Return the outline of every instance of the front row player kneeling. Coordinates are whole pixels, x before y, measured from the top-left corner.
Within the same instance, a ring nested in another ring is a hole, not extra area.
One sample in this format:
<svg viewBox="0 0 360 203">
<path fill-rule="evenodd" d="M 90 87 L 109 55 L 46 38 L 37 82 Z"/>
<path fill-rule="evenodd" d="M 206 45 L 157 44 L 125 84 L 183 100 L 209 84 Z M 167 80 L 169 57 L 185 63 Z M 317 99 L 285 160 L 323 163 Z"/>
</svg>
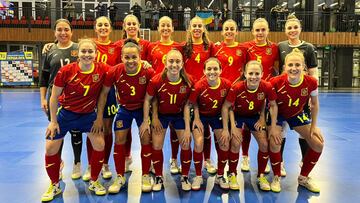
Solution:
<svg viewBox="0 0 360 203">
<path fill-rule="evenodd" d="M 282 138 L 281 134 L 281 130 L 282 123 L 286 121 L 290 127 L 300 134 L 310 146 L 307 153 L 303 159 L 303 163 L 298 180 L 299 185 L 303 186 L 313 192 L 320 192 L 320 188 L 315 183 L 309 176 L 309 174 L 317 162 L 323 149 L 324 143 L 324 139 L 320 130 L 317 126 L 317 118 L 319 109 L 317 80 L 310 76 L 304 74 L 305 63 L 303 54 L 299 49 L 295 49 L 285 57 L 285 73 L 270 80 L 277 94 L 278 113 L 277 124 L 275 128 L 269 127 L 272 132 L 270 136 L 270 157 L 273 170 L 275 176 L 271 185 L 271 189 L 276 192 L 280 192 L 281 188 L 280 179 L 281 155 L 280 151 Z M 310 98 L 311 119 L 303 112 L 303 108 L 309 99 Z"/>
<path fill-rule="evenodd" d="M 51 181 L 49 188 L 43 195 L 41 201 L 50 201 L 57 195 L 61 193 L 61 189 L 59 183 L 59 171 L 61 159 L 58 153 L 62 140 L 68 131 L 75 129 L 81 132 L 86 132 L 93 146 L 94 150 L 92 154 L 91 163 L 92 167 L 91 174 L 91 180 L 89 184 L 89 190 L 94 191 L 96 195 L 106 195 L 106 190 L 97 179 L 101 169 L 104 157 L 104 140 L 102 132 L 94 132 L 92 128 L 96 117 L 95 107 L 106 75 L 106 71 L 110 68 L 102 63 L 94 62 L 96 54 L 96 45 L 91 39 L 84 39 L 79 41 L 79 53 L 78 51 L 79 62 L 72 63 L 61 68 L 56 76 L 50 100 L 50 108 L 51 120 L 46 131 L 46 145 L 45 164 L 46 170 Z M 57 114 L 58 104 L 61 104 Z"/>
<path fill-rule="evenodd" d="M 110 70 L 106 77 L 103 88 L 100 95 L 98 106 L 98 114 L 96 122 L 100 125 L 98 130 L 102 130 L 103 122 L 102 116 L 104 107 L 106 102 L 106 96 L 114 84 L 117 91 L 119 107 L 116 117 L 114 127 L 115 134 L 114 159 L 117 176 L 113 183 L 109 188 L 109 193 L 118 193 L 124 185 L 126 180 L 124 176 L 125 168 L 125 145 L 128 132 L 131 127 L 134 118 L 139 127 L 143 122 L 143 106 L 147 85 L 154 73 L 153 68 L 144 69 L 140 56 L 140 48 L 135 40 L 131 39 L 127 39 L 122 49 L 122 61 L 123 63 L 116 66 Z M 151 160 L 151 155 L 150 132 L 147 132 L 140 135 L 141 145 L 142 177 L 142 192 L 148 192 L 152 190 L 152 183 L 149 171 Z"/>
</svg>

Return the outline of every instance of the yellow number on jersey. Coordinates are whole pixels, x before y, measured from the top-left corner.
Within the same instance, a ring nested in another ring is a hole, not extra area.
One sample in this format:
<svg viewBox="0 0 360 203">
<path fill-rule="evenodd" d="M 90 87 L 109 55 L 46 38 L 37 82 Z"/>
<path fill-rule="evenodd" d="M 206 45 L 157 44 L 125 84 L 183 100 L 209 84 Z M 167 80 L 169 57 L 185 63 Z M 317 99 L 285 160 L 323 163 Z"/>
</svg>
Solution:
<svg viewBox="0 0 360 203">
<path fill-rule="evenodd" d="M 166 60 L 166 56 L 168 55 L 165 55 L 167 54 L 163 55 L 162 59 L 162 63 L 165 64 Z"/>
<path fill-rule="evenodd" d="M 256 60 L 261 63 L 262 63 L 262 56 L 258 55 L 255 56 L 257 57 Z"/>
<path fill-rule="evenodd" d="M 135 87 L 134 86 L 130 86 L 131 91 L 130 95 L 133 96 L 136 94 Z"/>
<path fill-rule="evenodd" d="M 176 102 L 177 94 L 169 94 L 170 96 L 170 104 L 175 104 Z"/>
<path fill-rule="evenodd" d="M 249 107 L 248 108 L 249 110 L 253 110 L 254 108 L 254 102 L 252 101 L 250 102 L 249 103 Z"/>
<path fill-rule="evenodd" d="M 213 100 L 213 104 L 212 108 L 215 108 L 213 109 L 218 108 L 217 103 L 218 105 L 218 100 Z"/>
<path fill-rule="evenodd" d="M 88 93 L 90 88 L 90 85 L 83 85 L 83 86 L 85 90 L 84 95 L 82 96 L 87 96 Z"/>
<path fill-rule="evenodd" d="M 229 65 L 230 67 L 233 63 L 233 59 L 234 60 L 232 56 L 229 56 L 228 59 Z"/>
<path fill-rule="evenodd" d="M 200 62 L 200 54 L 199 52 L 195 58 L 195 62 L 196 60 L 199 64 Z"/>
<path fill-rule="evenodd" d="M 101 62 L 106 63 L 108 58 L 109 57 L 105 54 L 100 54 L 102 53 L 98 52 L 97 57 L 97 62 Z"/>
<path fill-rule="evenodd" d="M 293 106 L 297 107 L 299 104 L 299 98 L 297 98 L 293 103 L 291 98 L 290 97 L 289 102 L 288 106 L 290 107 Z"/>
<path fill-rule="evenodd" d="M 305 115 L 307 114 L 303 114 L 301 118 L 300 115 L 296 117 L 300 120 L 301 123 L 305 123 L 304 122 L 309 120 L 309 118 Z"/>
</svg>

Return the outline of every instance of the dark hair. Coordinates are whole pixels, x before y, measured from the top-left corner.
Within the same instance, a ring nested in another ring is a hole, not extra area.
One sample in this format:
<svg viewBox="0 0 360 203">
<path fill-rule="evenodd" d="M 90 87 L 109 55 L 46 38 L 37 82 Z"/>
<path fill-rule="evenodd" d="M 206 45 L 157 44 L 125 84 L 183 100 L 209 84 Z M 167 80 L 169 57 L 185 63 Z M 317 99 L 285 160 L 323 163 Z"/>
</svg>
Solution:
<svg viewBox="0 0 360 203">
<path fill-rule="evenodd" d="M 109 23 L 109 24 L 112 29 L 112 23 L 110 19 L 111 18 L 109 18 L 105 16 L 101 16 L 97 18 L 96 19 L 94 22 L 94 30 L 96 27 L 97 21 L 101 18 L 105 18 Z"/>
<path fill-rule="evenodd" d="M 193 86 L 192 85 L 192 84 L 186 72 L 185 71 L 184 66 L 180 71 L 180 77 L 186 82 L 189 87 Z M 178 49 L 173 48 L 173 49 L 170 50 L 166 55 L 166 60 L 164 61 L 167 61 L 168 56 L 171 52 L 175 52 L 179 53 L 183 61 L 183 57 L 181 53 Z M 163 71 L 162 70 L 161 78 L 164 80 L 167 76 L 167 72 L 168 70 L 165 64 L 165 67 Z"/>
<path fill-rule="evenodd" d="M 203 24 L 204 28 L 204 31 L 202 35 L 203 43 L 205 51 L 206 50 L 208 50 L 210 42 L 206 28 L 202 18 L 195 16 L 195 17 L 191 19 L 190 23 L 187 30 L 187 36 L 186 43 L 184 46 L 184 55 L 188 58 L 190 58 L 193 52 L 193 48 L 192 35 L 190 31 L 191 27 L 191 24 L 193 20 L 200 19 Z"/>
<path fill-rule="evenodd" d="M 218 63 L 219 64 L 219 68 L 222 69 L 221 64 L 221 62 L 215 57 L 211 57 L 207 59 L 204 63 L 204 70 L 205 70 L 207 63 L 208 63 L 212 61 L 214 61 Z"/>
<path fill-rule="evenodd" d="M 70 22 L 66 19 L 61 18 L 61 19 L 56 20 L 54 24 L 54 30 L 56 30 L 56 28 L 57 24 L 63 22 L 69 25 L 71 31 L 72 29 L 72 27 Z"/>
<path fill-rule="evenodd" d="M 136 48 L 138 50 L 139 54 L 141 50 L 137 41 L 133 39 L 129 38 L 130 39 L 126 39 L 124 42 L 124 44 L 121 51 L 123 54 L 123 50 L 126 48 Z"/>
</svg>

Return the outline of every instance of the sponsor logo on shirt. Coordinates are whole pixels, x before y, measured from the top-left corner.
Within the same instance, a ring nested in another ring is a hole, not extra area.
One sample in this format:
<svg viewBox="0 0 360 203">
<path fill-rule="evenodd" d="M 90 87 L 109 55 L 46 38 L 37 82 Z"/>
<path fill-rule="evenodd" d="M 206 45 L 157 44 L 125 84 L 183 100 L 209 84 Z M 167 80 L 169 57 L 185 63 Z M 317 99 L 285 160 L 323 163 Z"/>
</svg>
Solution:
<svg viewBox="0 0 360 203">
<path fill-rule="evenodd" d="M 259 93 L 257 95 L 257 99 L 260 100 L 264 100 L 265 99 L 265 95 L 264 92 Z"/>
<path fill-rule="evenodd" d="M 226 89 L 223 89 L 220 91 L 221 97 L 225 97 L 227 92 Z"/>
<path fill-rule="evenodd" d="M 242 52 L 239 48 L 237 51 L 236 49 L 236 55 L 238 56 L 242 56 Z"/>
<path fill-rule="evenodd" d="M 77 57 L 78 55 L 78 50 L 71 50 L 71 56 L 73 57 Z"/>
<path fill-rule="evenodd" d="M 267 48 L 266 51 L 267 56 L 268 55 L 272 55 L 272 49 L 271 48 Z"/>
<path fill-rule="evenodd" d="M 186 93 L 187 86 L 181 86 L 180 89 L 179 93 L 182 94 Z"/>
<path fill-rule="evenodd" d="M 108 51 L 108 53 L 112 55 L 113 53 L 114 55 L 114 48 L 109 48 Z"/>
<path fill-rule="evenodd" d="M 146 84 L 146 78 L 147 77 L 143 76 L 139 78 L 139 84 L 142 85 Z"/>
<path fill-rule="evenodd" d="M 116 120 L 116 127 L 118 128 L 122 128 L 123 126 L 123 121 L 122 120 L 118 120 L 117 122 Z"/>
<path fill-rule="evenodd" d="M 304 88 L 302 89 L 301 90 L 301 96 L 308 96 L 308 88 Z"/>
<path fill-rule="evenodd" d="M 99 74 L 93 74 L 92 76 L 93 82 L 98 82 L 99 80 Z"/>
</svg>

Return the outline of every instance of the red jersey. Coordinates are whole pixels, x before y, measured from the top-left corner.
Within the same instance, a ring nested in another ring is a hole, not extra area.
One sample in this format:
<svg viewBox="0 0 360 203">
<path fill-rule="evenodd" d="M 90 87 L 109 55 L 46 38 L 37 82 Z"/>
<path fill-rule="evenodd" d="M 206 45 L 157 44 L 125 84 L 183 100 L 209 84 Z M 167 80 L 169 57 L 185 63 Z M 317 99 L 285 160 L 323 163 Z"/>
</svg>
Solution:
<svg viewBox="0 0 360 203">
<path fill-rule="evenodd" d="M 154 74 L 154 70 L 152 68 L 144 69 L 141 65 L 138 70 L 135 74 L 130 74 L 126 73 L 125 66 L 123 63 L 121 63 L 112 68 L 108 73 L 104 82 L 104 85 L 108 87 L 115 85 L 117 92 L 118 101 L 120 105 L 124 107 L 128 110 L 135 110 L 143 107 L 146 90 L 147 85 Z"/>
<path fill-rule="evenodd" d="M 274 66 L 275 62 L 279 59 L 278 47 L 275 43 L 269 42 L 265 45 L 264 46 L 260 46 L 256 45 L 255 41 L 251 41 L 249 42 L 245 42 L 244 45 L 247 49 L 247 61 L 254 60 L 260 61 L 263 67 L 263 71 L 264 73 L 262 79 L 267 80 L 269 80 L 272 76 L 275 71 L 275 67 Z"/>
<path fill-rule="evenodd" d="M 221 44 L 215 45 L 214 52 L 213 56 L 217 58 L 221 63 L 222 71 L 221 77 L 225 78 L 233 82 L 242 75 L 244 65 L 246 62 L 246 53 L 247 49 L 242 45 L 238 43 L 237 45 L 231 46 L 227 46 L 223 41 Z"/>
<path fill-rule="evenodd" d="M 162 72 L 165 66 L 165 61 L 167 53 L 174 48 L 180 50 L 178 51 L 182 52 L 182 46 L 181 44 L 177 42 L 173 42 L 169 44 L 165 44 L 160 42 L 161 41 L 156 41 L 158 42 L 153 42 L 149 44 L 148 51 L 148 56 L 147 61 L 151 63 L 153 68 L 156 72 L 156 74 Z"/>
<path fill-rule="evenodd" d="M 161 74 L 157 74 L 151 79 L 149 84 L 147 88 L 147 93 L 151 96 L 156 96 L 158 100 L 158 112 L 162 114 L 175 114 L 183 112 L 183 109 L 191 91 L 191 87 L 181 78 L 179 82 L 170 82 L 167 78 L 163 79 Z"/>
<path fill-rule="evenodd" d="M 142 60 L 147 60 L 148 51 L 148 47 L 150 43 L 149 41 L 142 39 L 140 39 L 137 41 L 140 47 L 140 56 Z M 120 47 L 120 50 L 122 50 L 123 45 L 124 47 L 124 41 L 125 43 L 126 39 L 121 39 L 123 40 L 119 40 L 114 44 Z"/>
<path fill-rule="evenodd" d="M 233 106 L 234 110 L 238 116 L 253 116 L 260 113 L 265 103 L 265 98 L 271 101 L 276 100 L 276 94 L 275 90 L 270 83 L 263 80 L 261 80 L 259 86 L 256 90 L 250 91 L 247 87 L 246 80 L 237 83 L 232 86 L 226 98 L 226 100 L 230 102 Z"/>
<path fill-rule="evenodd" d="M 204 75 L 203 71 L 204 69 L 204 62 L 209 58 L 212 56 L 212 51 L 214 48 L 212 41 L 209 45 L 207 50 L 205 50 L 204 45 L 203 43 L 199 44 L 194 44 L 192 45 L 193 51 L 192 56 L 191 54 L 190 58 L 186 58 L 185 61 L 184 65 L 186 73 L 190 75 L 196 81 L 200 80 Z"/>
<path fill-rule="evenodd" d="M 300 83 L 297 85 L 291 85 L 288 81 L 288 77 L 286 73 L 281 75 L 270 79 L 271 83 L 275 89 L 277 94 L 278 114 L 282 116 L 287 119 L 297 115 L 303 111 L 303 106 L 307 103 L 311 93 L 318 88 L 317 81 L 312 76 L 304 75 L 301 79 Z"/>
<path fill-rule="evenodd" d="M 96 40 L 95 41 L 95 42 L 97 46 L 97 54 L 96 61 L 98 62 L 102 62 L 109 65 L 114 66 L 119 63 L 121 62 L 121 48 L 110 41 L 107 43 L 102 43 Z"/>
<path fill-rule="evenodd" d="M 231 82 L 228 80 L 224 78 L 220 78 L 220 84 L 216 87 L 210 87 L 206 78 L 203 78 L 195 84 L 194 88 L 193 88 L 189 98 L 189 101 L 194 104 L 197 103 L 198 105 L 200 114 L 206 116 L 215 116 L 221 114 L 221 109 L 226 97 L 227 93 L 231 86 Z"/>
<path fill-rule="evenodd" d="M 99 95 L 108 70 L 109 66 L 105 64 L 95 62 L 92 70 L 85 72 L 82 71 L 76 62 L 75 62 L 62 67 L 56 75 L 54 85 L 58 86 L 63 88 L 63 91 L 59 98 L 59 102 L 62 107 L 67 110 L 78 113 L 88 113 L 93 112 L 96 106 Z"/>
</svg>

